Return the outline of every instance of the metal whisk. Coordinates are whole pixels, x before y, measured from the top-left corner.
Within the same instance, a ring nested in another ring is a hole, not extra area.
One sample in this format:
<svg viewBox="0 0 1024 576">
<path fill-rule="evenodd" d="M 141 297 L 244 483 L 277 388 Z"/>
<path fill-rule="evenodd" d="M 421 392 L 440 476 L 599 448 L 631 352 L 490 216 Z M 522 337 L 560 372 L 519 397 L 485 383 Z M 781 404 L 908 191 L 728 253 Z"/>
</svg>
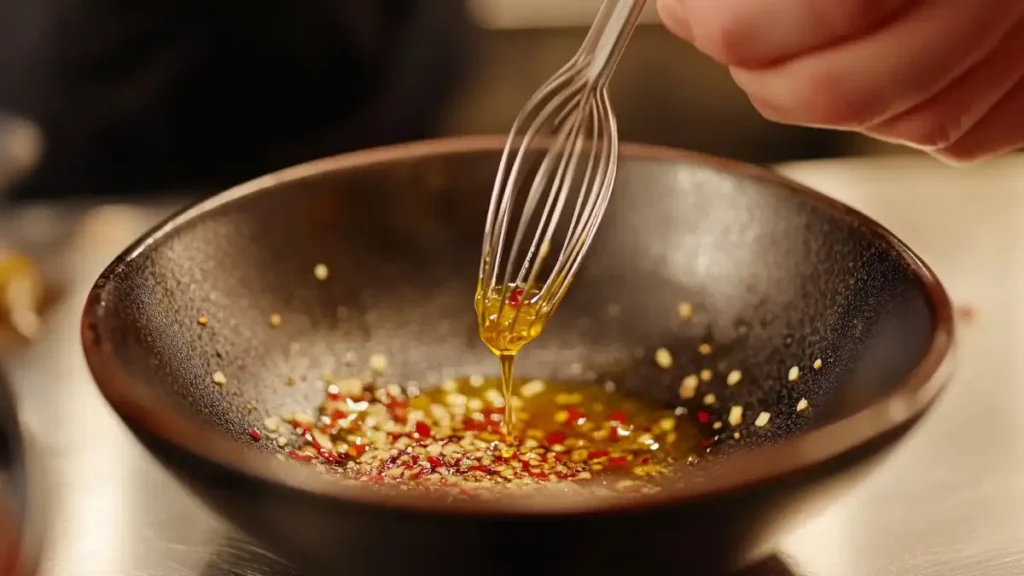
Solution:
<svg viewBox="0 0 1024 576">
<path fill-rule="evenodd" d="M 646 0 L 605 0 L 588 34 L 575 56 L 534 94 L 516 118 L 502 156 L 491 197 L 483 241 L 478 298 L 481 326 L 485 320 L 479 294 L 500 299 L 500 310 L 490 309 L 489 315 L 504 319 L 506 302 L 519 309 L 519 298 L 527 298 L 532 312 L 528 321 L 544 320 L 562 300 L 605 212 L 615 180 L 618 156 L 618 130 L 606 87 L 644 6 Z M 543 152 L 522 206 L 510 249 L 505 243 L 525 177 L 539 152 Z M 558 254 L 552 266 L 544 267 L 549 254 Z M 515 327 L 520 319 L 518 310 L 509 325 Z M 572 217 L 564 220 L 563 213 L 572 205 Z"/>
</svg>

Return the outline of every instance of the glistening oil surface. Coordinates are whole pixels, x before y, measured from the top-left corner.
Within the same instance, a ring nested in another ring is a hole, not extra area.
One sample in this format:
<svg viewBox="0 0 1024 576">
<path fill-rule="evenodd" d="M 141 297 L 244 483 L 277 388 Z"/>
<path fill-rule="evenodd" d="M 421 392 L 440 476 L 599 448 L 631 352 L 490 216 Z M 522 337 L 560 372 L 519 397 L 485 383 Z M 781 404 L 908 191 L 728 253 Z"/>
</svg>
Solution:
<svg viewBox="0 0 1024 576">
<path fill-rule="evenodd" d="M 679 458 L 685 458 L 698 447 L 698 433 L 691 422 L 677 419 L 672 411 L 660 409 L 594 385 L 548 383 L 536 380 L 515 385 L 509 404 L 517 419 L 506 436 L 503 425 L 506 404 L 498 381 L 478 378 L 448 381 L 429 391 L 404 390 L 397 386 L 378 387 L 352 378 L 331 384 L 316 416 L 285 415 L 284 445 L 291 444 L 293 459 L 318 461 L 359 481 L 422 488 L 453 489 L 466 495 L 494 492 L 495 488 L 528 488 L 556 484 L 564 487 L 594 485 L 619 491 L 644 493 L 658 490 L 656 479 L 669 472 Z"/>
</svg>

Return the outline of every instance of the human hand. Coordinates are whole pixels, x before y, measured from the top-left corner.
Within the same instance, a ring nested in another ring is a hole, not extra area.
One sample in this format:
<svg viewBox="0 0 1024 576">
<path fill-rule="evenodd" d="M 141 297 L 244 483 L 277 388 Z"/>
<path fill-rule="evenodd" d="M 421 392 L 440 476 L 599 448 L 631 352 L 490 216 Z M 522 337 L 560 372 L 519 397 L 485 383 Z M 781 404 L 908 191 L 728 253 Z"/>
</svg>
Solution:
<svg viewBox="0 0 1024 576">
<path fill-rule="evenodd" d="M 852 130 L 883 140 L 911 145 L 950 161 L 965 162 L 999 154 L 1024 146 L 1024 0 L 658 0 L 659 11 L 667 28 L 730 68 L 733 77 L 765 118 L 784 123 Z"/>
</svg>

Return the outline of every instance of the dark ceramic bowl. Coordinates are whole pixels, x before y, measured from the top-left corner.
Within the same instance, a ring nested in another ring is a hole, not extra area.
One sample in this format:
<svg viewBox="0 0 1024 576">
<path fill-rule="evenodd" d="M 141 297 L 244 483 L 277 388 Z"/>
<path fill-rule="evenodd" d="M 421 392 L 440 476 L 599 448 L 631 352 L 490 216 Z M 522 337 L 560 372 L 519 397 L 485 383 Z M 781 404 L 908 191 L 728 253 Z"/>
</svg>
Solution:
<svg viewBox="0 0 1024 576">
<path fill-rule="evenodd" d="M 314 383 L 324 371 L 343 372 L 339 358 L 387 353 L 396 382 L 438 383 L 444 374 L 496 373 L 496 362 L 477 340 L 471 303 L 488 195 L 503 142 L 495 137 L 425 142 L 353 153 L 284 170 L 227 191 L 174 216 L 126 251 L 104 272 L 87 300 L 82 335 L 89 365 L 103 394 L 144 444 L 176 475 L 235 525 L 305 568 L 353 573 L 614 573 L 647 566 L 705 575 L 736 569 L 770 553 L 777 536 L 841 495 L 920 419 L 946 383 L 953 331 L 950 301 L 932 271 L 895 236 L 862 214 L 766 170 L 664 148 L 624 145 L 616 193 L 580 276 L 543 336 L 520 359 L 523 377 L 616 379 L 621 391 L 663 404 L 701 410 L 698 399 L 680 402 L 677 388 L 683 375 L 705 367 L 717 373 L 702 391 L 716 393 L 715 419 L 722 419 L 732 404 L 773 414 L 766 428 L 743 425 L 738 441 L 729 430 L 702 465 L 682 468 L 672 486 L 645 498 L 576 500 L 507 496 L 484 502 L 450 502 L 419 492 L 392 494 L 340 483 L 308 466 L 276 458 L 271 442 L 254 443 L 247 432 L 270 414 L 315 406 L 321 393 Z M 654 366 L 651 353 L 663 345 L 677 358 L 671 371 Z M 697 303 L 693 321 L 681 323 L 675 309 L 680 301 Z M 311 269 L 321 261 L 333 272 L 327 282 L 315 281 Z M 723 372 L 742 367 L 742 385 L 726 386 Z M 267 329 L 267 317 L 275 311 L 287 319 L 278 330 Z M 222 390 L 209 381 L 218 369 L 230 379 Z M 696 345 L 714 341 L 716 353 L 702 358 Z M 288 376 L 306 376 L 308 382 L 291 388 L 282 384 Z M 797 383 L 786 381 L 793 365 L 803 368 Z M 206 328 L 196 325 L 199 314 L 211 318 Z M 797 413 L 803 397 L 810 409 Z"/>
</svg>

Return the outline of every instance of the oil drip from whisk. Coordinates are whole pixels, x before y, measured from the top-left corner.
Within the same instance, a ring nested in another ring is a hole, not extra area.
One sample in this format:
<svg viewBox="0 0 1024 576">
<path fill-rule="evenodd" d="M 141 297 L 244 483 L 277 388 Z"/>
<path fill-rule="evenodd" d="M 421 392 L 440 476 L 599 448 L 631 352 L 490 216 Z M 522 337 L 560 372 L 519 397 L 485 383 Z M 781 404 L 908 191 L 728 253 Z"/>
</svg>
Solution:
<svg viewBox="0 0 1024 576">
<path fill-rule="evenodd" d="M 515 358 L 521 349 L 540 334 L 550 315 L 550 310 L 541 304 L 540 292 L 534 289 L 526 290 L 515 286 L 497 287 L 487 290 L 481 287 L 476 291 L 475 306 L 478 316 L 480 337 L 483 342 L 499 359 L 502 378 L 502 389 L 505 405 L 505 432 L 510 433 L 514 415 L 511 404 L 511 392 Z"/>
<path fill-rule="evenodd" d="M 500 365 L 501 379 L 501 388 L 505 405 L 504 410 L 503 432 L 507 436 L 511 434 L 511 427 L 514 422 L 514 414 L 511 401 L 514 369 L 515 353 L 504 353 L 498 355 Z"/>
</svg>

